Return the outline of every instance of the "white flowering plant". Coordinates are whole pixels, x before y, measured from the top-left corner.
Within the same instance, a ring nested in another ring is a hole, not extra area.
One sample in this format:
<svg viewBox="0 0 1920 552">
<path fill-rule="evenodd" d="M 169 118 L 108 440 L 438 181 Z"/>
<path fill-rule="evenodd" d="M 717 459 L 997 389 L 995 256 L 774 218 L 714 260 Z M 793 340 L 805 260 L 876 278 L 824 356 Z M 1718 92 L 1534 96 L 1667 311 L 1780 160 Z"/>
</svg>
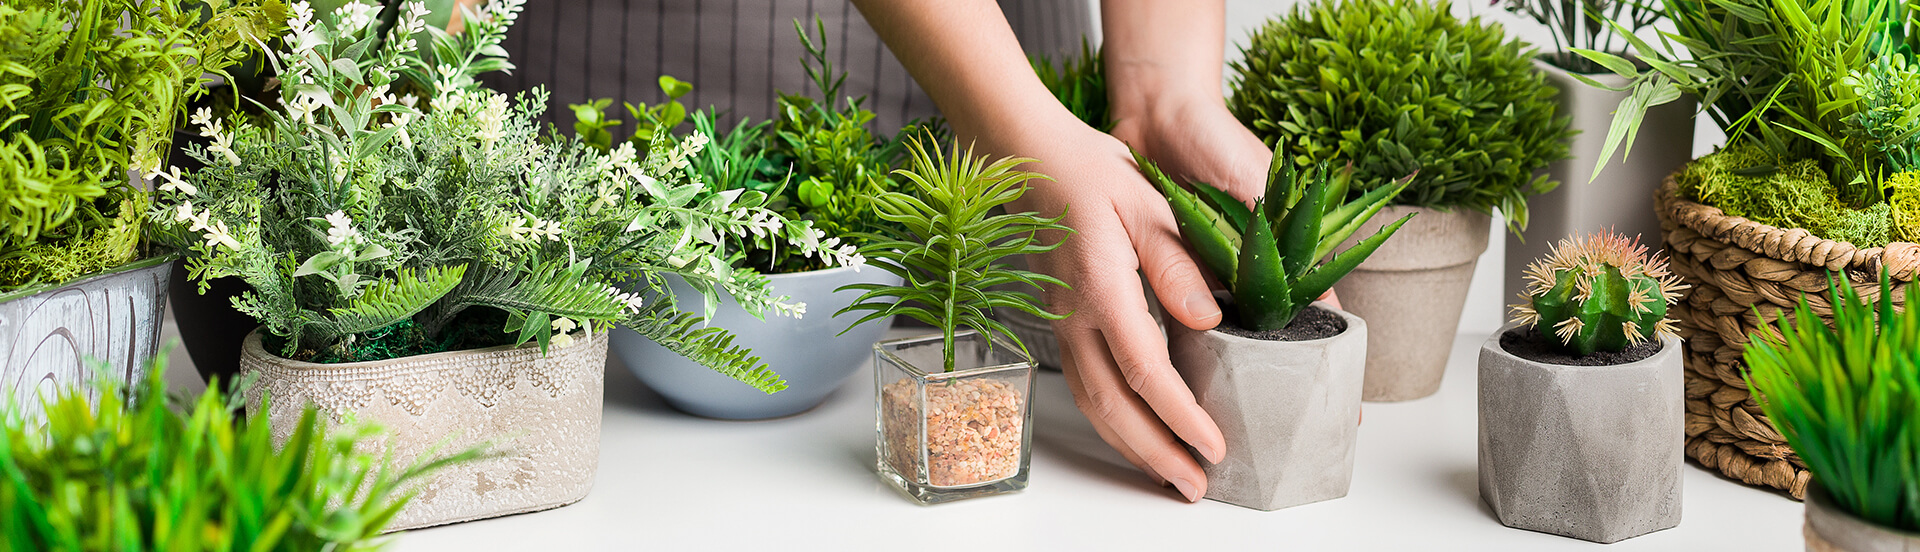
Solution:
<svg viewBox="0 0 1920 552">
<path fill-rule="evenodd" d="M 604 153 L 572 139 L 542 134 L 535 120 L 548 99 L 540 89 L 513 98 L 479 87 L 475 74 L 512 68 L 499 44 L 525 0 L 495 0 L 465 15 L 465 31 L 454 36 L 423 24 L 424 7 L 409 3 L 383 37 L 370 8 L 351 3 L 317 25 L 305 3 L 296 3 L 285 50 L 270 56 L 282 80 L 278 105 L 265 124 L 227 123 L 202 112 L 193 121 L 211 142 L 186 151 L 206 168 L 182 174 L 176 169 L 159 172 L 156 206 L 148 213 L 154 233 L 190 252 L 188 271 L 204 288 L 211 279 L 237 275 L 251 287 L 234 305 L 263 323 L 270 347 L 289 358 L 322 362 L 373 360 L 448 350 L 537 342 L 544 350 L 620 323 L 681 354 L 771 394 L 785 383 L 721 329 L 702 327 L 700 315 L 676 311 L 663 276 L 679 275 L 705 296 L 710 314 L 723 290 L 751 312 L 798 316 L 804 307 L 772 294 L 764 275 L 735 267 L 737 237 L 784 231 L 792 224 L 766 208 L 764 193 L 712 192 L 689 176 L 688 160 L 708 144 L 705 134 L 654 142 L 644 156 L 630 146 Z M 836 255 L 811 235 L 790 242 L 810 254 Z M 411 37 L 424 29 L 432 42 L 424 54 Z"/>
</svg>

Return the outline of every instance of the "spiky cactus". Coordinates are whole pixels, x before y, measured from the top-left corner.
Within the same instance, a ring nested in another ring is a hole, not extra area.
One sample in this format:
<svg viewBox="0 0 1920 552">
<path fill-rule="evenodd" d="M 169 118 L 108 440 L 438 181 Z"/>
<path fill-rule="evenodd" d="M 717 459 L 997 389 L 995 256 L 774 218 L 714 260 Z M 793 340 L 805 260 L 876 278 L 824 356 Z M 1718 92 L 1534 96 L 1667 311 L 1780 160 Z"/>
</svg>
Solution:
<svg viewBox="0 0 1920 552">
<path fill-rule="evenodd" d="M 1191 192 L 1181 187 L 1137 151 L 1133 154 L 1140 168 L 1166 194 L 1183 238 L 1194 248 L 1198 257 L 1227 287 L 1233 297 L 1235 322 L 1242 328 L 1254 331 L 1280 330 L 1335 283 L 1355 268 L 1414 215 L 1408 214 L 1336 255 L 1332 251 L 1410 184 L 1412 176 L 1381 185 L 1347 201 L 1353 168 L 1335 171 L 1323 163 L 1302 174 L 1283 152 L 1276 152 L 1270 166 L 1265 196 L 1250 209 L 1224 192 L 1196 181 Z"/>
<path fill-rule="evenodd" d="M 1522 303 L 1512 306 L 1517 322 L 1532 325 L 1544 338 L 1560 342 L 1575 354 L 1586 355 L 1601 351 L 1619 351 L 1642 341 L 1674 335 L 1674 321 L 1666 317 L 1668 305 L 1677 299 L 1679 291 L 1687 287 L 1669 272 L 1664 260 L 1649 254 L 1647 248 L 1633 239 L 1610 231 L 1566 238 L 1554 246 L 1550 255 L 1532 264 L 1527 271 L 1528 289 L 1521 294 Z"/>
</svg>

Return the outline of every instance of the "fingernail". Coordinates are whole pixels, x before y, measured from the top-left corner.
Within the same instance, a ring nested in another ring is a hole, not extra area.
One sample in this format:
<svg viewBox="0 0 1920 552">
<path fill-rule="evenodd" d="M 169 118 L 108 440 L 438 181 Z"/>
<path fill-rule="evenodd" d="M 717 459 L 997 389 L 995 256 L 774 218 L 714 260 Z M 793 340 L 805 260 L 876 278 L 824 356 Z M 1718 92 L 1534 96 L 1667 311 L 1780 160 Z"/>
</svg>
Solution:
<svg viewBox="0 0 1920 552">
<path fill-rule="evenodd" d="M 1186 307 L 1188 312 L 1196 321 L 1203 322 L 1211 321 L 1219 318 L 1223 315 L 1218 305 L 1211 293 L 1203 291 L 1191 292 L 1186 300 Z"/>
<path fill-rule="evenodd" d="M 1212 445 L 1206 445 L 1202 446 L 1196 446 L 1195 449 L 1202 454 L 1209 463 L 1218 464 L 1223 458 L 1224 454 L 1222 450 Z"/>
<path fill-rule="evenodd" d="M 1169 478 L 1169 480 L 1189 502 L 1197 502 L 1201 497 L 1195 484 L 1180 477 Z"/>
</svg>

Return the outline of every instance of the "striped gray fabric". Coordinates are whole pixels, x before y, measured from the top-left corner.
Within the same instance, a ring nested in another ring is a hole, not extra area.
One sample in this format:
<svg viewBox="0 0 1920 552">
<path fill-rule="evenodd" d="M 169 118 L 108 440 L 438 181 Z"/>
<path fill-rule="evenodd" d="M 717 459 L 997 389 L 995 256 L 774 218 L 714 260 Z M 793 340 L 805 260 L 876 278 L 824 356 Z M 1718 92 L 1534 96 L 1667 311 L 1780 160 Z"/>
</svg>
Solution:
<svg viewBox="0 0 1920 552">
<path fill-rule="evenodd" d="M 552 95 L 545 120 L 569 128 L 574 119 L 565 105 L 597 98 L 614 98 L 618 117 L 626 119 L 621 101 L 654 103 L 663 99 L 656 78 L 664 73 L 694 84 L 694 92 L 681 100 L 691 108 L 713 106 L 724 112 L 723 125 L 730 126 L 741 116 L 763 121 L 775 113 L 776 90 L 792 93 L 812 93 L 799 61 L 803 53 L 792 23 L 799 18 L 812 32 L 812 15 L 817 14 L 826 26 L 829 57 L 848 73 L 844 88 L 847 94 L 867 96 L 865 106 L 876 113 L 876 130 L 891 132 L 912 119 L 936 114 L 934 106 L 848 0 L 532 0 L 504 43 L 518 69 L 508 75 L 494 74 L 484 80 L 495 89 L 512 92 L 544 85 Z M 1054 56 L 1077 55 L 1080 38 L 1091 25 L 1088 0 L 998 0 L 1026 51 Z"/>
</svg>

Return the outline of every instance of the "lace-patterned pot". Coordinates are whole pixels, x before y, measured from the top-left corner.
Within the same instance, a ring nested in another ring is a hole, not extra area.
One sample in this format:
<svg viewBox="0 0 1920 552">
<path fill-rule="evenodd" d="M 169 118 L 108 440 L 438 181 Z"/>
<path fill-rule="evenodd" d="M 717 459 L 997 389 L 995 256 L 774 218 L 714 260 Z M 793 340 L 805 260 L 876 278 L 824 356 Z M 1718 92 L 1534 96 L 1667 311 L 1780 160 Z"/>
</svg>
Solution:
<svg viewBox="0 0 1920 552">
<path fill-rule="evenodd" d="M 503 455 L 449 468 L 422 484 L 417 495 L 389 526 L 390 532 L 555 508 L 583 499 L 594 481 L 597 466 L 608 333 L 603 331 L 542 354 L 536 345 L 457 351 L 371 362 L 320 364 L 292 361 L 265 351 L 258 329 L 243 344 L 240 372 L 260 377 L 249 393 L 250 415 L 258 416 L 263 391 L 273 398 L 266 414 L 277 438 L 286 439 L 298 422 L 303 406 L 311 404 L 336 423 L 352 415 L 359 421 L 376 423 L 389 430 L 385 442 L 364 442 L 367 447 L 392 447 L 394 466 L 406 466 L 426 457 L 489 442 Z"/>
</svg>

